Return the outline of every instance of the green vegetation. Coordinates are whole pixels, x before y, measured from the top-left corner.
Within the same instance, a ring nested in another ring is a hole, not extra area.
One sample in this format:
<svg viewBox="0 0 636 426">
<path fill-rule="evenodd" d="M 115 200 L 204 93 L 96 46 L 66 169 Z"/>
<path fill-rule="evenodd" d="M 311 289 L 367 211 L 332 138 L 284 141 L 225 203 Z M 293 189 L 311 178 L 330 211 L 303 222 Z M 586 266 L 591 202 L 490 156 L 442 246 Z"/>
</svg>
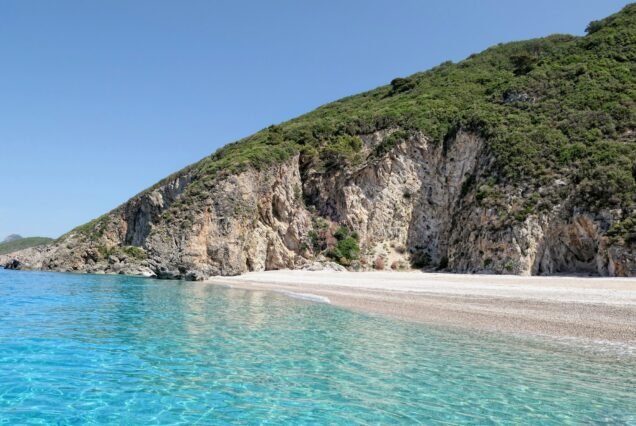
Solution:
<svg viewBox="0 0 636 426">
<path fill-rule="evenodd" d="M 0 243 L 0 255 L 11 253 L 20 250 L 32 247 L 41 246 L 53 241 L 51 238 L 41 237 L 30 237 L 26 238 L 23 238 L 3 243 Z"/>
<path fill-rule="evenodd" d="M 271 126 L 240 141 L 225 146 L 212 155 L 155 185 L 188 174 L 193 181 L 172 208 L 178 213 L 206 198 L 219 178 L 250 169 L 260 170 L 301 153 L 302 163 L 321 172 L 356 166 L 369 159 L 384 155 L 415 132 L 420 132 L 439 144 L 449 143 L 459 130 L 475 132 L 486 141 L 486 152 L 492 159 L 486 177 L 474 177 L 461 189 L 464 196 L 473 190 L 482 206 L 495 206 L 513 188 L 523 188 L 525 192 L 534 193 L 560 179 L 568 183 L 552 190 L 562 192 L 542 195 L 541 208 L 549 210 L 551 204 L 567 197 L 580 207 L 592 210 L 607 208 L 621 209 L 627 215 L 636 208 L 636 3 L 612 16 L 589 24 L 586 37 L 561 35 L 497 45 L 458 63 L 446 62 L 428 71 L 393 80 L 389 85 L 331 103 L 283 124 Z M 368 152 L 363 149 L 360 136 L 379 130 L 393 130 L 392 134 Z M 513 212 L 512 220 L 522 220 L 539 206 L 525 204 Z M 355 252 L 352 241 L 346 239 L 338 253 L 346 258 Z M 98 221 L 79 231 L 99 233 Z"/>
<path fill-rule="evenodd" d="M 134 246 L 121 246 L 109 247 L 102 245 L 97 248 L 99 253 L 102 258 L 107 259 L 111 256 L 122 257 L 124 256 L 139 260 L 143 260 L 147 258 L 147 254 L 142 248 Z"/>
<path fill-rule="evenodd" d="M 315 254 L 322 253 L 342 265 L 349 266 L 355 261 L 359 259 L 360 252 L 359 237 L 357 233 L 351 231 L 347 226 L 339 226 L 334 230 L 335 226 L 319 216 L 313 216 L 313 230 L 308 233 L 309 245 Z"/>
<path fill-rule="evenodd" d="M 328 170 L 359 164 L 362 159 L 360 155 L 360 152 L 362 148 L 362 142 L 358 136 L 342 135 L 335 138 L 335 140 L 325 145 L 320 152 L 320 158 L 324 167 Z"/>
<path fill-rule="evenodd" d="M 329 224 L 326 220 L 322 218 L 317 216 L 313 216 L 312 219 L 313 230 L 308 233 L 309 245 L 312 249 L 315 254 L 320 253 L 327 249 L 330 243 L 333 243 L 333 235 L 331 235 L 330 230 Z"/>
<path fill-rule="evenodd" d="M 63 235 L 59 237 L 56 241 L 61 241 L 65 240 L 68 236 L 76 232 L 82 234 L 92 241 L 98 241 L 102 237 L 106 227 L 109 218 L 109 214 L 105 214 L 84 224 L 77 227 Z"/>
<path fill-rule="evenodd" d="M 636 244 L 636 213 L 626 219 L 613 225 L 611 229 L 608 231 L 607 235 L 613 242 L 617 242 L 629 245 L 630 244 Z"/>
<path fill-rule="evenodd" d="M 407 140 L 409 136 L 408 132 L 403 130 L 397 130 L 388 136 L 380 143 L 374 148 L 374 155 L 380 157 L 389 152 L 398 144 L 402 142 Z"/>
<path fill-rule="evenodd" d="M 337 241 L 336 246 L 327 251 L 326 255 L 341 264 L 347 266 L 351 265 L 351 262 L 358 259 L 360 252 L 359 241 L 359 237 L 356 232 L 351 232 L 346 226 L 340 226 L 333 235 Z"/>
</svg>

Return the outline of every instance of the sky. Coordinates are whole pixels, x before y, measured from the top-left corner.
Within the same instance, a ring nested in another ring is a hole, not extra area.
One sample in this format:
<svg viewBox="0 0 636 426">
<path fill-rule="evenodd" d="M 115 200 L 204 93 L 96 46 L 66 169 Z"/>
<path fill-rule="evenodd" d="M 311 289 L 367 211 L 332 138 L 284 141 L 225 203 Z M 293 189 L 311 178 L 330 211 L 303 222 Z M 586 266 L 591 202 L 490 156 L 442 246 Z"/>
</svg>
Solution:
<svg viewBox="0 0 636 426">
<path fill-rule="evenodd" d="M 217 148 L 276 123 L 285 121 L 334 100 L 389 83 L 394 77 L 411 75 L 448 60 L 457 61 L 497 43 L 563 33 L 582 35 L 588 22 L 619 11 L 628 1 L 612 0 L 358 0 L 272 1 L 152 0 L 69 1 L 3 0 L 0 5 L 0 240 L 11 233 L 56 237 L 106 212 L 167 175 L 214 152 Z"/>
</svg>

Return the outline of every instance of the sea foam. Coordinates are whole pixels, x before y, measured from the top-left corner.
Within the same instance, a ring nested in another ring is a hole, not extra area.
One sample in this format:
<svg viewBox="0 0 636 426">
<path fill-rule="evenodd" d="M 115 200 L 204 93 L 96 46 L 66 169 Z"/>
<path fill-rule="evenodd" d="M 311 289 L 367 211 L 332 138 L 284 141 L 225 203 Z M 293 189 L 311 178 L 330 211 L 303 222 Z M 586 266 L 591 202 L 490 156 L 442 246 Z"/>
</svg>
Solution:
<svg viewBox="0 0 636 426">
<path fill-rule="evenodd" d="M 307 293 L 301 293 L 286 291 L 281 291 L 280 293 L 285 295 L 291 298 L 309 301 L 320 303 L 325 303 L 329 304 L 331 303 L 328 297 Z"/>
</svg>

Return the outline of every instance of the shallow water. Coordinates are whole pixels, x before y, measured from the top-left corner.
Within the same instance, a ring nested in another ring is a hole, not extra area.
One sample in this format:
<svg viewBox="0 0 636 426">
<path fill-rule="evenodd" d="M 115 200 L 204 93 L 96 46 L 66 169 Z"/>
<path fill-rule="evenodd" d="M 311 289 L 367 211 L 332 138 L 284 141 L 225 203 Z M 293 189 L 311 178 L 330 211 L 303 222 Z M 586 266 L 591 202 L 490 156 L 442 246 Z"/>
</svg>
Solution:
<svg viewBox="0 0 636 426">
<path fill-rule="evenodd" d="M 228 289 L 196 283 L 124 277 L 0 271 L 0 424 L 307 424 L 636 424 L 636 359 L 631 355 L 590 353 L 574 346 L 569 348 L 511 338 L 446 330 L 358 314 L 323 304 L 294 299 L 281 294 Z"/>
</svg>

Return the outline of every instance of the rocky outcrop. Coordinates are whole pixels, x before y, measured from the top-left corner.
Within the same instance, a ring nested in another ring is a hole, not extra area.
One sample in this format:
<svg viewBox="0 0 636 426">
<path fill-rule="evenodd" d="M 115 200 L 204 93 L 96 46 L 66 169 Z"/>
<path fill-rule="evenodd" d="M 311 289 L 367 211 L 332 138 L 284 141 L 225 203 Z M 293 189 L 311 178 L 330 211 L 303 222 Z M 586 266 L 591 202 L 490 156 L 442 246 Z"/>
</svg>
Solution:
<svg viewBox="0 0 636 426">
<path fill-rule="evenodd" d="M 24 270 L 35 270 L 42 269 L 42 261 L 44 257 L 44 253 L 48 251 L 48 247 L 32 247 L 8 254 L 0 255 L 0 266 L 5 269 Z"/>
<path fill-rule="evenodd" d="M 154 190 L 148 192 L 134 198 L 123 207 L 122 218 L 126 223 L 123 241 L 125 245 L 134 246 L 142 246 L 150 232 L 152 224 L 157 222 L 162 212 L 169 208 L 191 181 L 192 177 L 189 173 L 169 180 L 166 184 L 160 186 Z"/>
<path fill-rule="evenodd" d="M 22 269 L 22 265 L 20 261 L 16 259 L 12 259 L 10 260 L 4 264 L 4 269 L 7 269 L 12 270 L 10 269 L 17 270 Z"/>
<path fill-rule="evenodd" d="M 252 270 L 292 268 L 307 262 L 300 253 L 311 225 L 310 217 L 297 193 L 302 185 L 299 173 L 298 156 L 291 160 L 261 172 L 253 170 L 219 181 L 210 190 L 211 197 L 206 199 L 196 210 L 188 211 L 186 216 L 175 218 L 175 226 L 155 226 L 144 243 L 154 267 L 160 277 L 184 277 L 197 279 L 212 275 L 233 275 Z"/>
<path fill-rule="evenodd" d="M 261 170 L 252 169 L 218 179 L 197 198 L 190 192 L 198 177 L 188 173 L 175 177 L 136 197 L 91 226 L 90 231 L 76 230 L 48 247 L 27 250 L 4 260 L 17 268 L 138 275 L 197 280 L 213 275 L 233 275 L 245 272 L 285 268 L 321 269 L 329 261 L 312 247 L 310 236 L 318 218 L 328 223 L 344 225 L 357 232 L 362 251 L 357 261 L 349 266 L 354 269 L 418 267 L 463 272 L 484 272 L 530 274 L 578 273 L 617 276 L 636 275 L 634 248 L 610 242 L 605 234 L 622 212 L 573 212 L 572 201 L 565 200 L 548 211 L 510 220 L 514 204 L 525 197 L 519 187 L 505 194 L 503 203 L 493 206 L 483 201 L 483 182 L 487 180 L 491 157 L 483 140 L 473 133 L 461 131 L 442 144 L 432 142 L 423 134 L 409 133 L 385 154 L 377 155 L 376 147 L 395 133 L 394 129 L 361 136 L 363 161 L 350 167 L 322 169 L 296 155 L 289 160 Z M 190 204 L 180 204 L 185 197 Z"/>
</svg>

